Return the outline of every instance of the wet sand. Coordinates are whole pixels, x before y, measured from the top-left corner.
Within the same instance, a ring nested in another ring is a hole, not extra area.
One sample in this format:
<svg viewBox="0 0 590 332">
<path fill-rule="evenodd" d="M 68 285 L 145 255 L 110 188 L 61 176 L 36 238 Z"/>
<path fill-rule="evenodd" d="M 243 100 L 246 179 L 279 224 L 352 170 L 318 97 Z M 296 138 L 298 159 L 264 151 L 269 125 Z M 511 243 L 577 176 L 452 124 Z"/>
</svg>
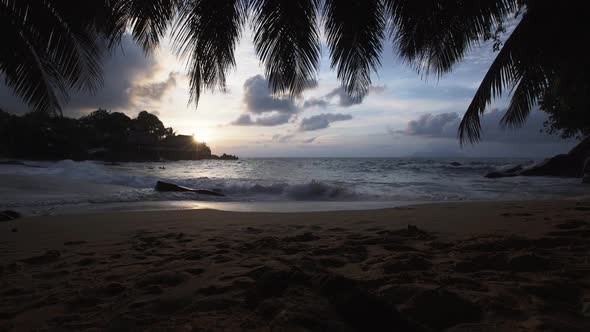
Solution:
<svg viewBox="0 0 590 332">
<path fill-rule="evenodd" d="M 430 204 L 379 210 L 299 213 L 252 213 L 203 210 L 125 212 L 26 218 L 0 224 L 0 330 L 131 331 L 137 330 L 210 331 L 256 330 L 267 331 L 436 331 L 440 330 L 463 331 L 590 331 L 590 202 L 572 200 L 549 201 Z"/>
</svg>

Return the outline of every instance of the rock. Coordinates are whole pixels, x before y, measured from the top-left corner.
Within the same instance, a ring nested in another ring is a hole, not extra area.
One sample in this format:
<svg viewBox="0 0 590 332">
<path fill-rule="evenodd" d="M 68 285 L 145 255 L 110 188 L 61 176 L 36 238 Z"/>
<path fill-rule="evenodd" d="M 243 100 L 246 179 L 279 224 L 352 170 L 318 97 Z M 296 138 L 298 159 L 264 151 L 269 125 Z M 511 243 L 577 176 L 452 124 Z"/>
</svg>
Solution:
<svg viewBox="0 0 590 332">
<path fill-rule="evenodd" d="M 220 197 L 226 196 L 219 192 L 211 190 L 201 189 L 194 189 L 185 187 L 175 184 L 161 181 L 157 181 L 155 188 L 156 191 L 163 192 L 192 192 L 200 194 L 216 196 L 222 196 Z"/>
<path fill-rule="evenodd" d="M 459 166 L 463 165 L 459 162 L 451 162 L 450 165 L 452 166 L 456 166 L 454 167 Z"/>
<path fill-rule="evenodd" d="M 233 155 L 229 155 L 224 153 L 223 155 L 219 156 L 215 155 L 211 155 L 211 159 L 228 160 L 236 160 L 240 159 L 238 157 Z"/>
<path fill-rule="evenodd" d="M 156 191 L 165 192 L 187 192 L 192 191 L 192 189 L 178 185 L 161 181 L 157 181 L 155 188 Z"/>
<path fill-rule="evenodd" d="M 516 166 L 503 171 L 497 171 L 489 173 L 484 176 L 487 178 L 496 178 L 505 177 L 518 176 L 523 169 L 523 165 L 518 165 Z"/>
<path fill-rule="evenodd" d="M 462 323 L 472 323 L 479 322 L 482 316 L 482 310 L 478 305 L 464 298 L 453 292 L 439 287 L 438 289 L 426 290 L 412 297 L 406 305 L 403 313 L 409 316 L 418 323 L 425 325 L 436 330 L 443 330 Z"/>
<path fill-rule="evenodd" d="M 21 218 L 21 216 L 18 212 L 10 210 L 3 210 L 5 211 L 0 211 L 0 222 L 7 221 L 11 221 L 16 219 Z"/>
<path fill-rule="evenodd" d="M 588 161 L 590 154 L 590 135 L 579 143 L 566 154 L 557 155 L 533 166 L 525 168 L 521 166 L 520 170 L 516 168 L 503 171 L 494 172 L 484 175 L 489 178 L 507 177 L 514 176 L 549 176 L 572 177 L 580 178 L 585 176 L 590 165 Z M 586 179 L 584 183 L 588 183 L 590 179 Z"/>
<path fill-rule="evenodd" d="M 531 167 L 521 171 L 519 175 L 532 176 L 552 176 L 575 177 L 582 177 L 582 163 L 575 160 L 576 159 L 568 154 L 560 154 L 562 155 L 557 155 Z"/>
</svg>

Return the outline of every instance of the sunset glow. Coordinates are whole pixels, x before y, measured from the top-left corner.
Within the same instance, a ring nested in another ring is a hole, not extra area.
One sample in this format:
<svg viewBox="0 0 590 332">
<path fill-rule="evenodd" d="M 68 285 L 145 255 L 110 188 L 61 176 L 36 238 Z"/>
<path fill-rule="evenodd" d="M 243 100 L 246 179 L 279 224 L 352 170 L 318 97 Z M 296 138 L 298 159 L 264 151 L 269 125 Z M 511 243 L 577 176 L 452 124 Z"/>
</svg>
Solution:
<svg viewBox="0 0 590 332">
<path fill-rule="evenodd" d="M 207 143 L 211 141 L 211 133 L 208 129 L 202 128 L 198 129 L 196 129 L 193 134 L 193 137 L 196 142 L 203 142 Z"/>
</svg>

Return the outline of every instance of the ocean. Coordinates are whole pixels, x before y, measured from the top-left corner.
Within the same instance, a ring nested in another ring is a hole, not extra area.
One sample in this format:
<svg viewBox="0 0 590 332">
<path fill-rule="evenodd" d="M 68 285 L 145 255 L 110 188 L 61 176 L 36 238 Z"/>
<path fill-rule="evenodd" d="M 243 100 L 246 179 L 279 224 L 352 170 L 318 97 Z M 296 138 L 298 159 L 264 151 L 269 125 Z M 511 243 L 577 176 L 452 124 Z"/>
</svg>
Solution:
<svg viewBox="0 0 590 332">
<path fill-rule="evenodd" d="M 488 172 L 505 169 L 520 164 L 530 164 L 535 161 L 522 159 L 362 158 L 268 158 L 270 159 L 211 160 L 168 162 L 124 163 L 112 164 L 92 161 L 76 162 L 68 160 L 55 162 L 24 161 L 21 165 L 0 165 L 0 209 L 13 209 L 26 211 L 31 214 L 64 213 L 68 211 L 182 208 L 214 208 L 243 211 L 308 211 L 377 208 L 428 202 L 547 199 L 587 195 L 590 187 L 582 184 L 580 179 L 540 177 L 519 177 L 491 179 L 483 177 Z M 193 188 L 218 190 L 227 197 L 214 197 L 187 192 L 163 193 L 152 190 L 158 180 L 166 181 Z"/>
</svg>

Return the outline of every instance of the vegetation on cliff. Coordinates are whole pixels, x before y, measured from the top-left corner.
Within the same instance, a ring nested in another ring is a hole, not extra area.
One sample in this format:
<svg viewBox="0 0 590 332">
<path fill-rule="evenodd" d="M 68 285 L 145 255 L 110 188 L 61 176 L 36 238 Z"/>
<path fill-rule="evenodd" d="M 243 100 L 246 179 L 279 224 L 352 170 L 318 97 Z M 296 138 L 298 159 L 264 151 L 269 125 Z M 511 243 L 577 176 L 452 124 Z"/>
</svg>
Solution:
<svg viewBox="0 0 590 332">
<path fill-rule="evenodd" d="M 186 160 L 221 158 L 211 154 L 211 149 L 203 142 L 198 142 L 191 136 L 175 134 L 172 128 L 165 127 L 157 116 L 146 111 L 140 112 L 137 117 L 131 118 L 122 113 L 100 109 L 78 119 L 51 116 L 46 113 L 34 112 L 19 116 L 10 114 L 0 110 L 0 156 L 12 158 L 57 160 L 62 159 L 84 160 L 133 161 Z M 224 159 L 232 159 L 236 157 L 224 155 Z"/>
</svg>

